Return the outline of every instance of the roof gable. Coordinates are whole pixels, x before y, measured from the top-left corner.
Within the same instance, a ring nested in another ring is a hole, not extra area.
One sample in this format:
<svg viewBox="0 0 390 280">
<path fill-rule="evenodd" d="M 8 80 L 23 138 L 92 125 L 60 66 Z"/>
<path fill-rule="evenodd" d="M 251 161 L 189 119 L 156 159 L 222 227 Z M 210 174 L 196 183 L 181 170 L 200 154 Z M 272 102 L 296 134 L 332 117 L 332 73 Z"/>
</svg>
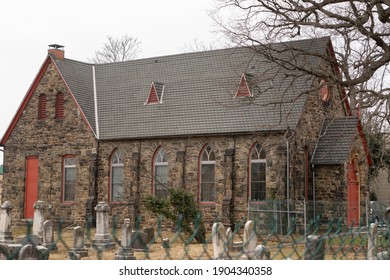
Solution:
<svg viewBox="0 0 390 280">
<path fill-rule="evenodd" d="M 234 98 L 239 97 L 251 97 L 252 95 L 252 87 L 254 82 L 253 79 L 253 75 L 251 75 L 247 73 L 243 73 L 241 76 L 240 82 L 236 93 L 234 97 Z"/>
<path fill-rule="evenodd" d="M 52 57 L 48 55 L 39 70 L 30 87 L 24 97 L 12 120 L 5 133 L 0 141 L 0 145 L 3 146 L 5 145 L 8 139 L 19 120 L 36 89 L 45 73 L 51 63 L 53 63 L 60 74 L 64 82 L 67 86 L 72 97 L 76 104 L 80 109 L 81 114 L 86 122 L 89 128 L 93 131 L 89 123 L 86 119 L 84 112 L 80 107 L 78 103 L 78 99 L 76 99 L 69 87 L 61 72 L 58 68 L 55 62 Z"/>
<path fill-rule="evenodd" d="M 150 104 L 162 103 L 163 92 L 164 90 L 165 85 L 163 83 L 153 82 L 152 82 L 149 94 L 147 99 L 145 103 L 145 105 Z"/>
</svg>

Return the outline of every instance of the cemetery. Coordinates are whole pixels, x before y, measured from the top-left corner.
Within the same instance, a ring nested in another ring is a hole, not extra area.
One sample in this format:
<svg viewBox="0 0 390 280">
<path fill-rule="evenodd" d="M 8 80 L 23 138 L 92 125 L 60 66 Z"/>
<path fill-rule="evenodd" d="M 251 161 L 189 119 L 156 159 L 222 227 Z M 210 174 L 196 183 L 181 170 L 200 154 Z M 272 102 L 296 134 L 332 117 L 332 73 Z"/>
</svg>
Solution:
<svg viewBox="0 0 390 280">
<path fill-rule="evenodd" d="M 215 222 L 205 244 L 197 244 L 194 239 L 183 234 L 180 229 L 175 231 L 160 226 L 138 229 L 133 227 L 134 223 L 129 219 L 125 219 L 121 224 L 114 228 L 110 227 L 110 222 L 108 218 L 109 206 L 101 201 L 96 207 L 96 228 L 77 226 L 63 228 L 56 226 L 49 220 L 44 220 L 45 202 L 37 201 L 34 206 L 34 217 L 31 224 L 14 233 L 12 228 L 11 214 L 13 207 L 10 202 L 6 201 L 0 206 L 0 260 L 52 260 L 57 259 L 80 260 L 95 259 L 118 260 L 157 259 L 219 259 L 226 260 L 235 259 L 240 260 L 301 259 L 305 260 L 316 259 L 351 259 L 384 260 L 390 259 L 389 252 L 390 246 L 388 226 L 384 229 L 373 223 L 369 228 L 363 228 L 331 235 L 326 233 L 319 235 L 317 230 L 313 230 L 313 234 L 301 237 L 293 234 L 288 234 L 281 236 L 271 233 L 267 235 L 258 234 L 255 221 L 249 220 L 242 224 L 242 229 L 233 231 L 230 227 L 226 228 L 221 222 Z"/>
</svg>

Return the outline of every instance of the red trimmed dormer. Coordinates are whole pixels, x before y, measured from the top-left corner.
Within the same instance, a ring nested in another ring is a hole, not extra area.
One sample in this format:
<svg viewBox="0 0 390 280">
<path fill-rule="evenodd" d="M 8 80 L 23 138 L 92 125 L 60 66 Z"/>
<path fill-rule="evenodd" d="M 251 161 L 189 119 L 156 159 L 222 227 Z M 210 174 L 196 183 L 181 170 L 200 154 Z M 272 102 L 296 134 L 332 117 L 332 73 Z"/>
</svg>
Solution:
<svg viewBox="0 0 390 280">
<path fill-rule="evenodd" d="M 149 94 L 147 99 L 144 105 L 151 104 L 157 104 L 162 103 L 162 99 L 165 86 L 163 83 L 156 82 L 152 82 Z"/>
<path fill-rule="evenodd" d="M 253 97 L 251 89 L 253 84 L 253 75 L 247 73 L 243 73 L 241 76 L 240 82 L 234 98 L 239 97 Z"/>
</svg>

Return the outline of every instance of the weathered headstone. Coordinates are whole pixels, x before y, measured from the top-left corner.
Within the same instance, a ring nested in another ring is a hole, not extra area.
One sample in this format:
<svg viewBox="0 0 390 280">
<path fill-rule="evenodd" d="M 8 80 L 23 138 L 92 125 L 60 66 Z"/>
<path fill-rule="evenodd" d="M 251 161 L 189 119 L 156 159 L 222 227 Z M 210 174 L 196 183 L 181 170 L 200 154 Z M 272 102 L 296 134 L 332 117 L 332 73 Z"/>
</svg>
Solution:
<svg viewBox="0 0 390 280">
<path fill-rule="evenodd" d="M 147 249 L 147 235 L 145 232 L 138 230 L 137 230 L 131 232 L 131 247 L 133 250 L 142 251 Z"/>
<path fill-rule="evenodd" d="M 243 247 L 244 253 L 243 257 L 247 257 L 248 259 L 252 259 L 254 255 L 255 249 L 257 245 L 257 236 L 254 228 L 254 224 L 253 221 L 247 221 L 245 225 L 244 230 Z"/>
<path fill-rule="evenodd" d="M 84 228 L 79 226 L 78 226 L 73 229 L 73 246 L 71 249 L 71 251 L 76 252 L 74 253 L 80 255 L 80 257 L 87 257 L 88 255 L 88 250 L 85 246 L 84 241 Z"/>
<path fill-rule="evenodd" d="M 42 243 L 43 233 L 44 214 L 45 204 L 43 201 L 37 201 L 34 205 L 34 210 L 33 225 L 32 234 L 37 236 L 39 240 L 39 243 Z"/>
<path fill-rule="evenodd" d="M 54 241 L 54 236 L 53 225 L 51 221 L 50 220 L 46 220 L 43 224 L 43 239 L 42 246 L 47 247 L 45 248 L 50 248 L 50 251 L 57 251 L 58 249 Z"/>
<path fill-rule="evenodd" d="M 369 260 L 376 260 L 377 258 L 376 254 L 377 244 L 377 224 L 375 223 L 371 223 L 369 227 L 368 236 L 367 258 Z"/>
<path fill-rule="evenodd" d="M 170 239 L 168 238 L 163 238 L 162 243 L 162 248 L 165 249 L 169 249 L 171 247 L 170 244 Z"/>
<path fill-rule="evenodd" d="M 324 260 L 325 258 L 325 240 L 322 239 L 316 235 L 309 235 L 306 239 L 306 245 L 304 255 L 304 259 L 307 260 Z"/>
<path fill-rule="evenodd" d="M 50 251 L 44 246 L 36 246 L 36 248 L 38 251 L 38 259 L 41 260 L 47 260 L 49 259 Z"/>
<path fill-rule="evenodd" d="M 108 213 L 110 210 L 109 205 L 104 202 L 99 202 L 95 208 L 96 214 L 96 232 L 93 240 L 92 245 L 98 248 L 105 248 L 105 249 L 109 248 L 113 248 L 115 247 L 115 243 L 109 231 L 109 220 Z"/>
<path fill-rule="evenodd" d="M 118 260 L 135 260 L 136 258 L 134 255 L 133 249 L 131 247 L 131 234 L 132 228 L 130 223 L 130 219 L 125 219 L 124 223 L 122 227 L 121 246 L 118 251 L 115 255 L 115 259 Z"/>
<path fill-rule="evenodd" d="M 262 245 L 258 245 L 255 249 L 253 259 L 256 260 L 270 260 L 270 252 L 268 248 L 266 246 Z"/>
<path fill-rule="evenodd" d="M 13 208 L 10 202 L 6 201 L 1 205 L 0 210 L 0 244 L 4 244 L 12 242 L 13 238 L 12 232 L 11 229 L 11 211 Z"/>
<path fill-rule="evenodd" d="M 38 260 L 39 258 L 39 252 L 36 246 L 30 244 L 26 244 L 28 245 L 23 246 L 19 253 L 18 259 L 21 260 Z"/>
<path fill-rule="evenodd" d="M 0 260 L 8 260 L 10 255 L 10 253 L 7 246 L 3 244 L 0 244 Z"/>
<path fill-rule="evenodd" d="M 229 228 L 226 231 L 226 236 L 227 248 L 229 252 L 232 252 L 234 248 L 233 244 L 234 242 L 234 237 L 231 227 L 227 227 Z"/>
<path fill-rule="evenodd" d="M 143 229 L 144 233 L 146 233 L 147 237 L 146 241 L 147 243 L 148 244 L 149 244 L 154 241 L 155 236 L 154 232 L 154 228 L 150 227 L 150 228 L 148 227 Z"/>
<path fill-rule="evenodd" d="M 81 258 L 82 257 L 78 254 L 77 254 L 73 251 L 68 251 L 68 260 L 80 260 Z"/>
<path fill-rule="evenodd" d="M 212 227 L 212 238 L 214 255 L 214 259 L 225 259 L 228 254 L 226 243 L 226 238 L 225 234 L 226 234 L 224 226 L 221 222 L 217 222 L 219 223 L 214 223 Z"/>
</svg>

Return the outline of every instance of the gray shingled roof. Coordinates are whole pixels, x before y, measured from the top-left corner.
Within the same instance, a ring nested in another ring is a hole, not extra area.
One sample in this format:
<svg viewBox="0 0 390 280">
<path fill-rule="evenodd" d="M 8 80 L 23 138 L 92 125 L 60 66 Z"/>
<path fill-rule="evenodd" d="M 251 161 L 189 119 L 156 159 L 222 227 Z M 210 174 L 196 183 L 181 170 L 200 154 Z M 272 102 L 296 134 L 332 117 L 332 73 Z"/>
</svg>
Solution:
<svg viewBox="0 0 390 280">
<path fill-rule="evenodd" d="M 259 131 L 274 131 L 295 128 L 307 96 L 301 94 L 312 86 L 312 77 L 305 74 L 289 71 L 269 61 L 262 55 L 256 54 L 250 48 L 233 48 L 211 51 L 190 53 L 105 64 L 95 65 L 98 123 L 94 118 L 93 86 L 92 65 L 71 60 L 57 61 L 58 67 L 94 130 L 96 130 L 95 124 L 99 123 L 99 139 L 119 139 L 164 137 L 184 135 L 243 133 Z M 254 89 L 258 96 L 253 102 L 244 97 L 234 98 L 242 73 L 248 73 L 254 76 L 257 85 Z M 321 54 L 325 53 L 329 38 L 290 42 L 286 44 Z M 152 81 L 157 81 L 165 85 L 162 104 L 144 105 L 149 94 Z M 319 57 L 295 56 L 300 63 L 318 67 Z M 277 55 L 288 57 L 291 53 L 285 52 Z"/>
<path fill-rule="evenodd" d="M 95 107 L 94 102 L 93 79 L 93 74 L 92 65 L 68 59 L 63 60 L 56 60 L 56 64 L 79 105 L 87 119 L 93 131 L 96 131 L 95 112 L 94 114 Z"/>
<path fill-rule="evenodd" d="M 328 119 L 324 121 L 318 141 L 317 146 L 313 154 L 312 164 L 317 165 L 321 165 L 344 164 L 348 159 L 352 144 L 358 132 L 357 128 L 358 120 L 356 117 L 344 117 L 342 118 Z"/>
</svg>

